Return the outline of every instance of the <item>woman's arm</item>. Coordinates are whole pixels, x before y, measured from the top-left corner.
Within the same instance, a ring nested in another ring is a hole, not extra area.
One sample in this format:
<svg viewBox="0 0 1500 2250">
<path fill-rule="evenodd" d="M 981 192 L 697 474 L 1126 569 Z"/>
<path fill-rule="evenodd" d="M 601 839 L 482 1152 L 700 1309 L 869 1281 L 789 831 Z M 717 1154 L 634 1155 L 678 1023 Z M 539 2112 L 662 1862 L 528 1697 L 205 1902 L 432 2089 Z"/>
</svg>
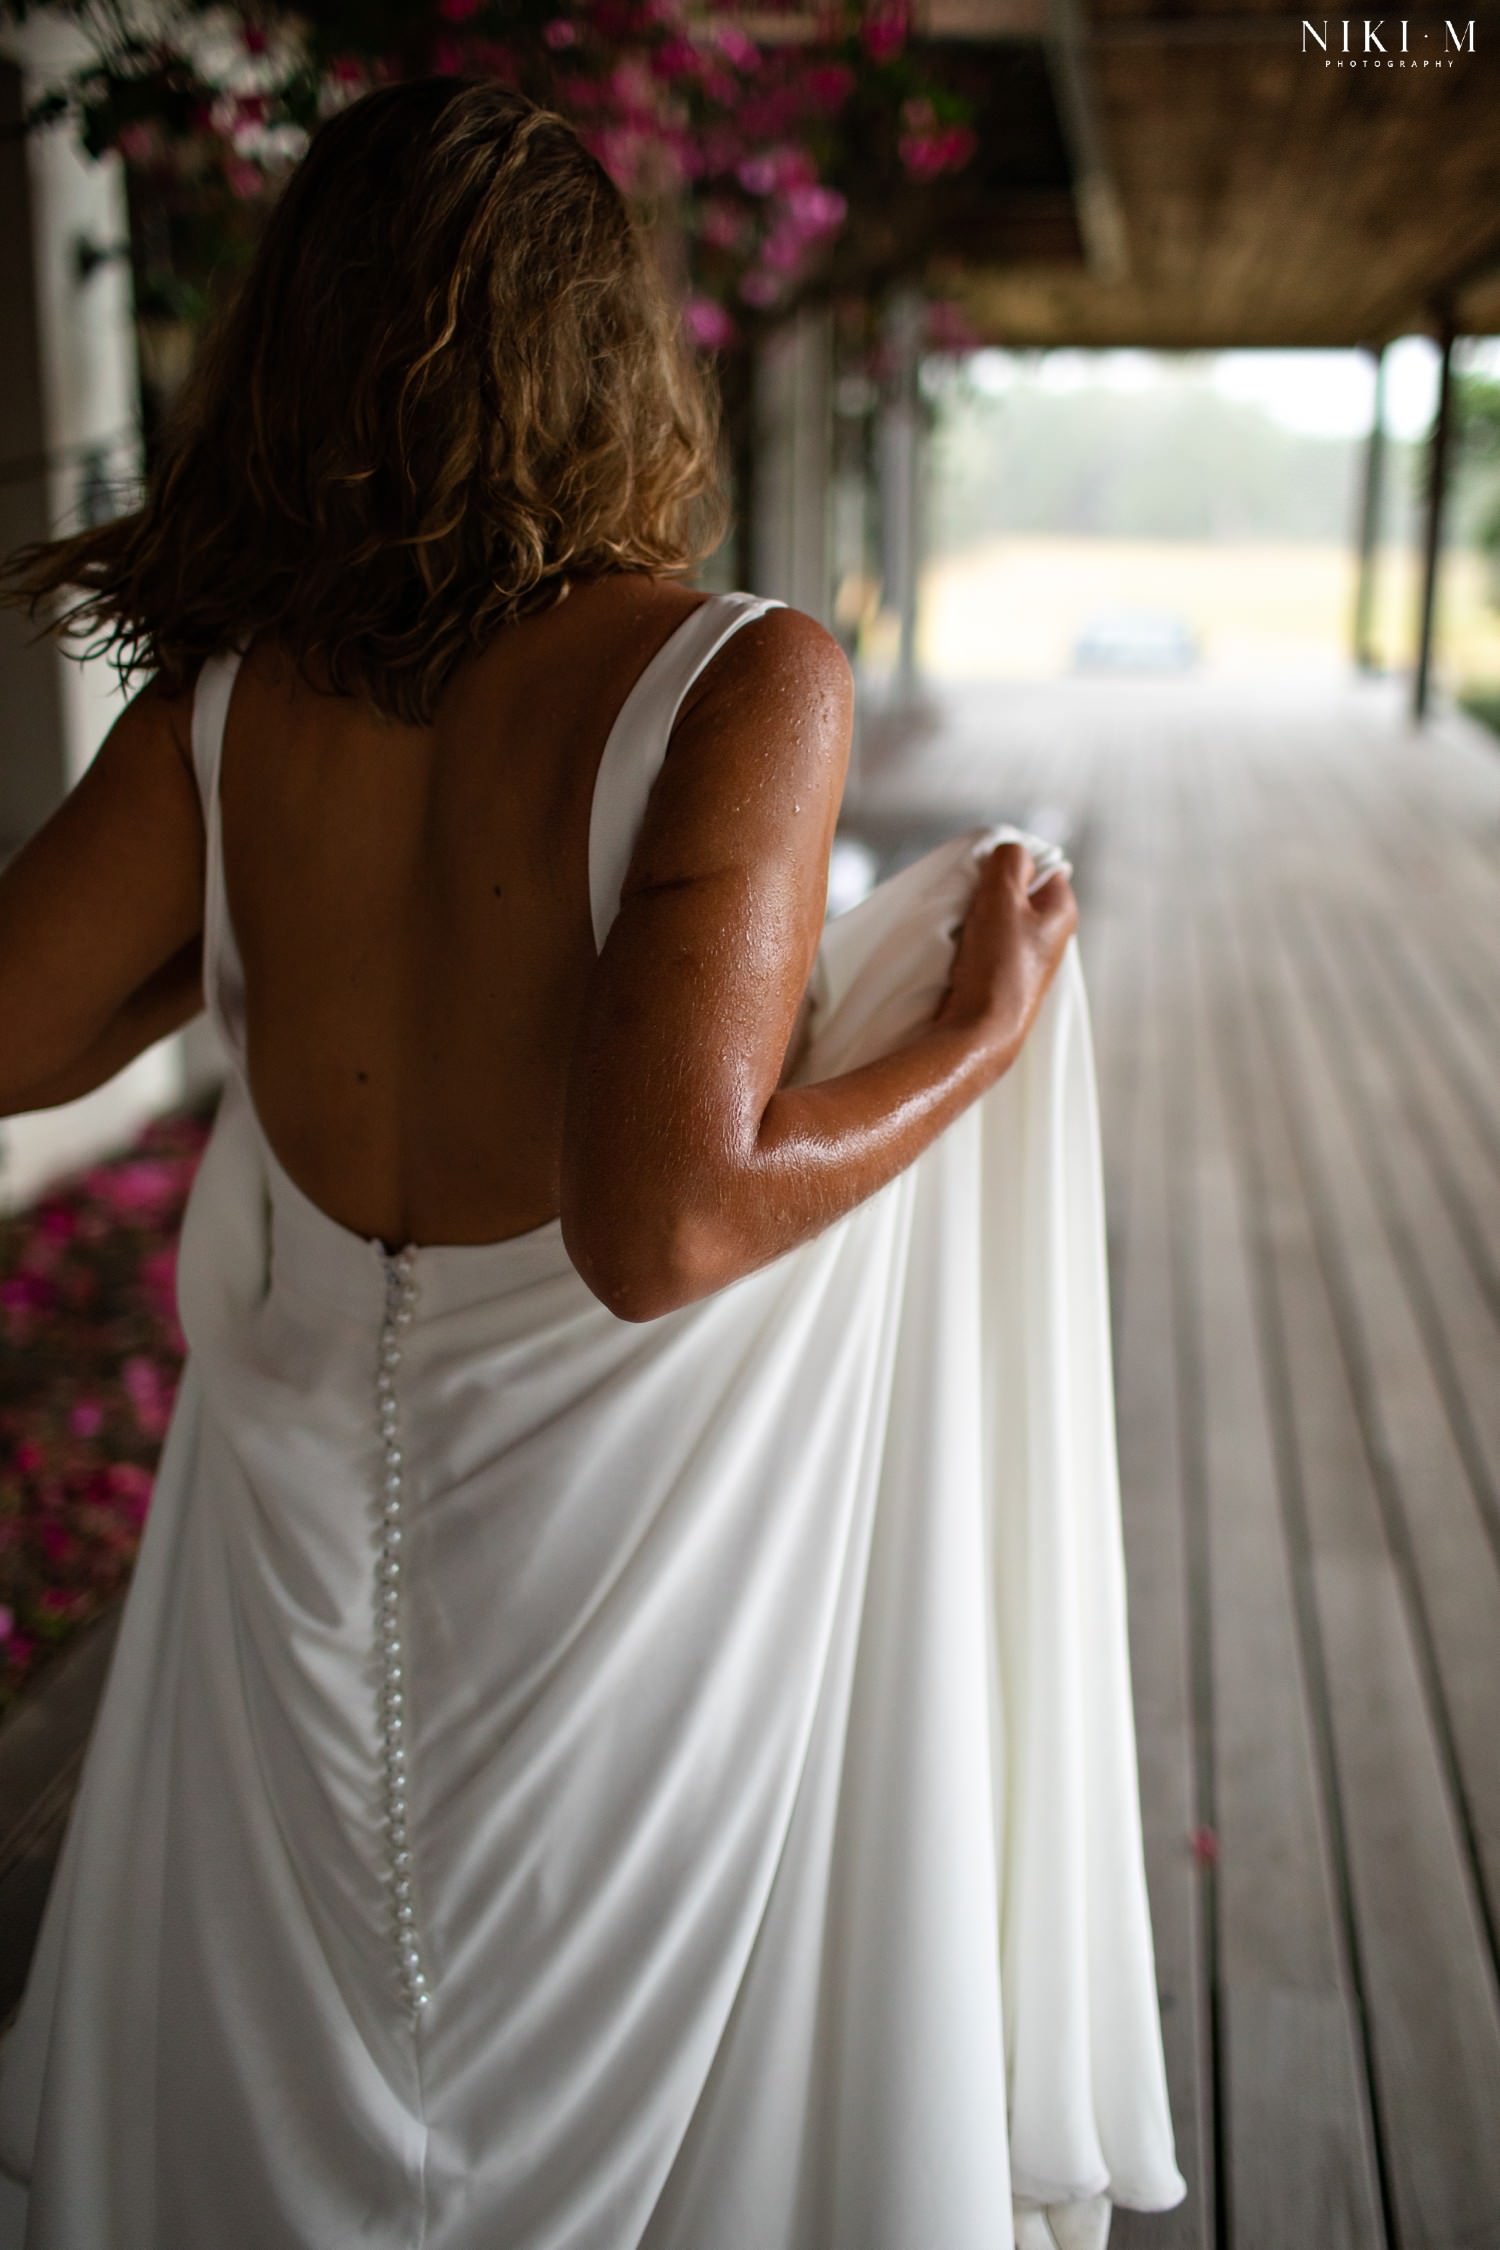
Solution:
<svg viewBox="0 0 1500 2250">
<path fill-rule="evenodd" d="M 25 1087 L 7 1087 L 5 1115 L 41 1110 L 77 1100 L 104 1084 L 153 1044 L 182 1028 L 203 1009 L 201 938 L 195 938 L 136 992 L 116 1012 L 89 1048 L 77 1054 L 67 1066 Z"/>
<path fill-rule="evenodd" d="M 53 1105 L 91 1090 L 155 1040 L 178 1027 L 202 1006 L 198 964 L 204 855 L 202 821 L 187 735 L 186 699 L 170 699 L 150 685 L 122 712 L 86 773 L 51 818 L 0 873 L 0 1116 Z"/>
<path fill-rule="evenodd" d="M 846 773 L 852 726 L 852 678 L 836 641 L 802 613 L 778 609 L 742 628 L 709 666 L 683 709 L 645 815 L 621 901 L 592 982 L 571 1073 L 563 1155 L 562 1232 L 577 1269 L 619 1318 L 645 1320 L 702 1297 L 811 1237 L 883 1186 L 1003 1073 L 1020 1049 L 1077 920 L 1072 892 L 1060 875 L 1027 898 L 1031 861 L 1019 846 L 1001 846 L 985 863 L 958 948 L 950 988 L 932 1024 L 892 1054 L 817 1085 L 779 1087 L 789 1041 L 822 931 L 828 858 Z"/>
</svg>

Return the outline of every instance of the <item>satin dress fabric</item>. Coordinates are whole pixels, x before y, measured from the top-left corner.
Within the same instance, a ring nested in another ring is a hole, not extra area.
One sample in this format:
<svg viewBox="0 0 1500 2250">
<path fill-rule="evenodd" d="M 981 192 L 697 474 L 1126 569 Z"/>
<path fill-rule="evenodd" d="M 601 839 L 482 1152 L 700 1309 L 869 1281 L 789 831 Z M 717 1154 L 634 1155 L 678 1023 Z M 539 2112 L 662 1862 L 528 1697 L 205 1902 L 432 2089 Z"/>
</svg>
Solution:
<svg viewBox="0 0 1500 2250">
<path fill-rule="evenodd" d="M 0 2153 L 28 2192 L 27 2250 L 1005 2250 L 1013 2203 L 1170 2206 L 1186 2192 L 1173 2159 L 1143 1869 L 1126 1639 L 1096 1103 L 1084 982 L 1071 945 L 1019 1063 L 899 1177 L 817 1237 L 705 1300 L 644 1324 L 614 1318 L 571 1267 L 557 1220 L 501 1244 L 416 1247 L 396 1378 L 405 1492 L 399 1587 L 414 1927 L 393 1927 L 379 1616 L 383 1450 L 375 1405 L 391 1256 L 319 1210 L 284 1172 L 258 1126 L 245 1079 L 243 981 L 225 902 L 216 777 L 236 655 L 204 669 L 193 721 L 208 840 L 204 979 L 230 1072 L 182 1232 L 178 1297 L 190 1350 L 107 1686 L 0 2088 Z M 989 830 L 951 839 L 826 925 L 787 1078 L 811 1082 L 885 1050 L 931 1012 Z M 588 839 L 592 917 L 602 946 L 649 790 L 685 690 L 731 634 L 773 604 L 736 592 L 700 604 L 645 669 L 607 740 Z M 415 1936 L 429 1997 L 409 2008 L 398 1946 Z"/>
</svg>

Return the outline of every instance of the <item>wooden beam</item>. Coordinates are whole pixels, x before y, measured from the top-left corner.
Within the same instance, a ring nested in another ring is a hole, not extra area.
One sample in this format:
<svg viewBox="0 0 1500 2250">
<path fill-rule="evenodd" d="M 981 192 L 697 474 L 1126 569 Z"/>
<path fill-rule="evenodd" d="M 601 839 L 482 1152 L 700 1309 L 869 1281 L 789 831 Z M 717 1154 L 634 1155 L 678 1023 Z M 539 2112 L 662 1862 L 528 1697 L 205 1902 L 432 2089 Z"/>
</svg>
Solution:
<svg viewBox="0 0 1500 2250">
<path fill-rule="evenodd" d="M 984 206 L 961 214 L 947 229 L 933 269 L 1010 268 L 1027 263 L 1077 269 L 1082 262 L 1083 248 L 1074 196 L 1067 188 L 1009 189 L 986 199 Z"/>
<path fill-rule="evenodd" d="M 1500 278 L 1500 235 L 1494 235 L 1448 268 L 1425 277 L 1426 303 L 1417 305 L 1410 290 L 1382 302 L 1371 325 L 1374 331 L 1387 339 L 1429 326 L 1440 342 L 1445 322 L 1456 333 L 1486 333 L 1463 318 L 1457 301 L 1462 293 Z"/>
<path fill-rule="evenodd" d="M 1425 719 L 1429 705 L 1435 618 L 1435 602 L 1450 445 L 1452 410 L 1452 356 L 1454 333 L 1452 306 L 1446 303 L 1440 308 L 1441 352 L 1438 404 L 1430 444 L 1417 660 L 1413 693 L 1413 719 L 1419 724 Z"/>
<path fill-rule="evenodd" d="M 917 10 L 916 27 L 923 38 L 970 41 L 1041 40 L 1047 32 L 1046 0 L 924 0 Z"/>
<path fill-rule="evenodd" d="M 1087 52 L 1085 25 L 1079 0 L 1047 0 L 1049 25 L 1047 51 L 1061 126 L 1068 146 L 1079 225 L 1088 266 L 1101 281 L 1116 282 L 1125 279 L 1129 269 L 1128 246 L 1122 204 L 1105 149 L 1092 70 Z"/>
<path fill-rule="evenodd" d="M 1386 344 L 1374 346 L 1374 395 L 1372 419 L 1367 441 L 1358 540 L 1357 578 L 1353 628 L 1353 657 L 1358 671 L 1374 672 L 1379 668 L 1371 640 L 1386 434 L 1385 423 Z"/>
<path fill-rule="evenodd" d="M 1039 40 L 1047 36 L 1047 0 L 918 0 L 912 29 L 920 39 L 1002 43 L 1015 40 Z M 735 16 L 736 25 L 762 44 L 827 42 L 828 23 L 814 9 L 748 8 Z"/>
</svg>

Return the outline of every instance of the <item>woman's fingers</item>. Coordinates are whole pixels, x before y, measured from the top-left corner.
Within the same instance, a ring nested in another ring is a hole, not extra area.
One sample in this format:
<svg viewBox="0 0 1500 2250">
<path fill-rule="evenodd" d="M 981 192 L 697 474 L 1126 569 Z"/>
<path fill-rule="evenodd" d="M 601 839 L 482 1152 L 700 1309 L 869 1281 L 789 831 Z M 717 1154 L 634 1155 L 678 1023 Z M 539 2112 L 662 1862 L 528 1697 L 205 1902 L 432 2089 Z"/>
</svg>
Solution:
<svg viewBox="0 0 1500 2250">
<path fill-rule="evenodd" d="M 981 874 L 989 873 L 990 879 L 1024 894 L 1035 873 L 1035 863 L 1028 847 L 1018 841 L 1005 841 L 995 846 L 986 855 L 987 867 Z"/>
</svg>

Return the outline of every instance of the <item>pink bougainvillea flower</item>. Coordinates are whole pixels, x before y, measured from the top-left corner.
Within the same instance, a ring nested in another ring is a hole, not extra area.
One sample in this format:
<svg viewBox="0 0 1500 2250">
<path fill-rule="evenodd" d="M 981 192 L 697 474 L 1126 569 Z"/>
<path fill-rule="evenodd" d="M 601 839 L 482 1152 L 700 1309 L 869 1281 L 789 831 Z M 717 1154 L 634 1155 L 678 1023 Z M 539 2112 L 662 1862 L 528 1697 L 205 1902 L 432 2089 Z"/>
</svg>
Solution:
<svg viewBox="0 0 1500 2250">
<path fill-rule="evenodd" d="M 642 0 L 592 0 L 591 14 L 593 29 L 607 44 L 622 46 L 636 38 L 642 28 Z M 661 7 L 650 13 L 650 22 L 677 21 L 680 11 L 675 7 Z"/>
<path fill-rule="evenodd" d="M 226 162 L 224 169 L 225 180 L 232 194 L 240 201 L 253 201 L 263 193 L 266 185 L 265 176 L 255 163 L 239 158 L 233 158 Z"/>
<path fill-rule="evenodd" d="M 143 1289 L 154 1311 L 164 1314 L 176 1314 L 177 1244 L 170 1241 L 153 1250 L 142 1260 L 140 1272 Z"/>
<path fill-rule="evenodd" d="M 722 200 L 712 200 L 704 202 L 699 214 L 699 235 L 704 242 L 715 248 L 732 249 L 739 243 L 745 231 L 745 220 L 741 212 L 731 204 Z"/>
<path fill-rule="evenodd" d="M 714 27 L 712 35 L 721 53 L 738 69 L 748 72 L 760 67 L 762 60 L 761 52 L 753 40 L 737 24 L 721 23 Z"/>
<path fill-rule="evenodd" d="M 129 162 L 141 165 L 154 162 L 164 154 L 164 141 L 156 120 L 134 120 L 122 126 L 117 136 L 116 144 L 122 156 Z"/>
<path fill-rule="evenodd" d="M 743 159 L 736 167 L 736 178 L 747 193 L 762 196 L 772 194 L 778 183 L 778 167 L 774 155 L 757 154 Z"/>
<path fill-rule="evenodd" d="M 637 111 L 649 115 L 653 111 L 654 89 L 648 65 L 641 58 L 630 56 L 617 63 L 608 75 L 607 84 L 609 93 L 627 115 Z"/>
<path fill-rule="evenodd" d="M 854 90 L 856 79 L 854 71 L 845 63 L 819 63 L 806 71 L 803 81 L 807 93 L 816 106 L 825 112 L 834 112 L 845 103 Z"/>
<path fill-rule="evenodd" d="M 136 1463 L 119 1462 L 111 1464 L 107 1473 L 107 1485 L 111 1499 L 123 1509 L 126 1514 L 138 1521 L 146 1514 L 154 1482 L 149 1472 Z"/>
<path fill-rule="evenodd" d="M 711 298 L 695 295 L 687 300 L 683 309 L 684 324 L 692 341 L 700 350 L 711 351 L 725 349 L 734 342 L 737 335 L 736 325 L 727 310 Z"/>
<path fill-rule="evenodd" d="M 898 155 L 909 174 L 916 179 L 930 179 L 960 168 L 969 161 L 977 144 L 973 129 L 965 125 L 955 125 L 930 134 L 905 135 L 898 137 Z"/>
<path fill-rule="evenodd" d="M 437 13 L 447 22 L 457 24 L 467 22 L 478 12 L 483 0 L 437 0 Z"/>
<path fill-rule="evenodd" d="M 871 61 L 878 63 L 891 61 L 902 52 L 906 44 L 907 28 L 904 18 L 896 16 L 869 19 L 862 27 L 860 36 L 863 49 Z"/>
<path fill-rule="evenodd" d="M 815 186 L 818 182 L 817 163 L 811 151 L 802 144 L 789 144 L 776 151 L 778 188 L 789 192 L 800 186 Z"/>
<path fill-rule="evenodd" d="M 794 224 L 808 235 L 821 235 L 837 230 L 847 215 L 847 199 L 838 191 L 820 183 L 799 181 L 788 190 L 786 200 L 788 213 Z"/>
<path fill-rule="evenodd" d="M 553 19 L 544 25 L 542 35 L 544 42 L 549 49 L 556 51 L 571 47 L 579 41 L 578 27 L 570 20 L 561 17 Z"/>
<path fill-rule="evenodd" d="M 48 1277 L 31 1272 L 22 1271 L 7 1276 L 0 1284 L 0 1306 L 23 1312 L 48 1311 L 56 1301 L 56 1287 Z"/>
<path fill-rule="evenodd" d="M 135 1355 L 125 1361 L 121 1370 L 121 1381 L 134 1409 L 139 1427 L 146 1437 L 163 1436 L 169 1420 L 172 1390 L 156 1361 L 143 1355 Z"/>
<path fill-rule="evenodd" d="M 767 236 L 761 246 L 760 257 L 764 264 L 776 273 L 791 276 L 805 263 L 807 251 L 806 239 L 794 229 L 775 229 Z"/>
<path fill-rule="evenodd" d="M 652 68 L 658 76 L 670 82 L 699 73 L 701 61 L 698 49 L 691 39 L 678 35 L 663 40 L 655 49 L 652 58 Z"/>
<path fill-rule="evenodd" d="M 744 302 L 758 309 L 764 309 L 775 303 L 783 294 L 784 286 L 780 275 L 753 267 L 740 280 L 739 293 Z"/>
<path fill-rule="evenodd" d="M 161 1159 L 145 1158 L 108 1167 L 98 1167 L 85 1177 L 85 1185 L 105 1209 L 125 1218 L 135 1218 L 148 1223 L 181 1200 L 183 1181 L 180 1166 Z M 257 190 L 262 176 L 254 165 L 244 167 L 254 175 Z"/>
<path fill-rule="evenodd" d="M 9 1621 L 0 1650 L 0 1708 L 26 1690 L 39 1667 L 117 1592 L 136 1550 L 152 1487 L 151 1467 L 169 1419 L 183 1352 L 172 1293 L 176 1233 L 208 1127 L 206 1116 L 159 1119 L 120 1157 L 91 1167 L 53 1189 L 35 1210 L 0 1214 L 0 1297 L 12 1335 L 18 1319 L 27 1322 L 26 1355 L 0 1355 L 0 1600 Z"/>
</svg>

